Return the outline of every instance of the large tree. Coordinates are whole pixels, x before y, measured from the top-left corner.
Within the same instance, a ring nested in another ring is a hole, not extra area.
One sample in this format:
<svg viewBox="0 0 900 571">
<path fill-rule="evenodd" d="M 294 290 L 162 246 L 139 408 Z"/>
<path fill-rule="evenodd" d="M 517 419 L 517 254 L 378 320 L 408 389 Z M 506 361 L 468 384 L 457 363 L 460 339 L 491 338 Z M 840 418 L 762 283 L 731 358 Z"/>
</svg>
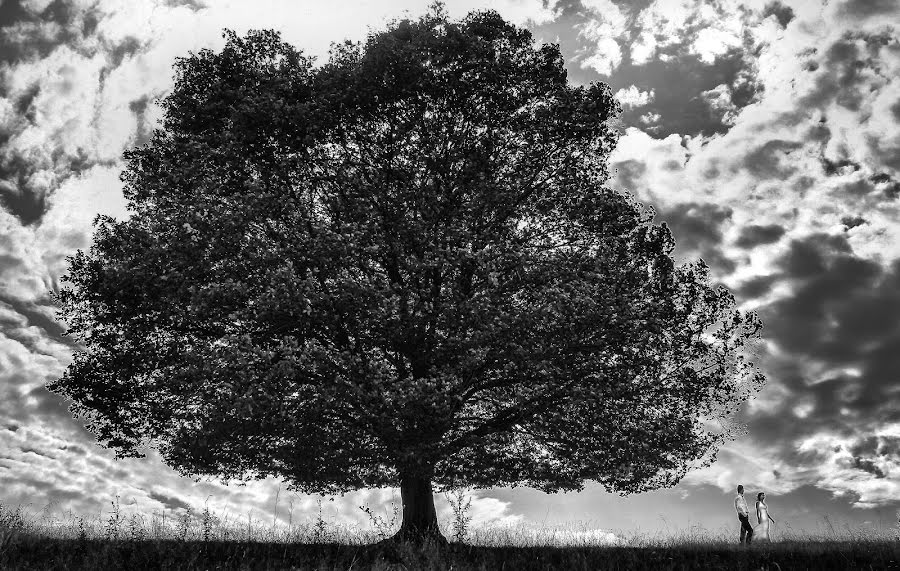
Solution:
<svg viewBox="0 0 900 571">
<path fill-rule="evenodd" d="M 432 488 L 528 485 L 548 492 L 581 489 L 587 479 L 624 494 L 675 484 L 690 467 L 710 461 L 726 435 L 717 424 L 763 380 L 741 350 L 760 328 L 754 315 L 738 311 L 727 289 L 712 286 L 703 263 L 675 265 L 671 233 L 634 200 L 605 186 L 617 107 L 607 85 L 570 86 L 557 45 L 536 46 L 530 34 L 491 12 L 476 12 L 457 22 L 435 9 L 417 21 L 400 21 L 361 44 L 338 44 L 320 67 L 271 32 L 230 33 L 221 52 L 203 50 L 177 61 L 175 87 L 162 103 L 165 117 L 149 143 L 126 153 L 125 189 L 130 215 L 126 220 L 99 218 L 91 248 L 71 256 L 65 288 L 58 295 L 62 316 L 81 349 L 52 390 L 68 397 L 100 442 L 125 458 L 155 446 L 166 462 L 188 476 L 281 477 L 300 491 L 334 493 L 365 487 L 400 486 L 403 509 L 402 535 L 438 534 Z"/>
</svg>

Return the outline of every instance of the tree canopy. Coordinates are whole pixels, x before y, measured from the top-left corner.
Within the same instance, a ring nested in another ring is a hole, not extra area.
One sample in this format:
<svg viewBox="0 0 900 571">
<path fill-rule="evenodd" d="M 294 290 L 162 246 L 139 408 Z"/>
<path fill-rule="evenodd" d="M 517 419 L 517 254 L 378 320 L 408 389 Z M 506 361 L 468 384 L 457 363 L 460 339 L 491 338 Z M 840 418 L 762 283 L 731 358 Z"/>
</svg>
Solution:
<svg viewBox="0 0 900 571">
<path fill-rule="evenodd" d="M 366 487 L 401 486 L 405 530 L 435 530 L 431 486 L 530 486 L 549 492 L 581 489 L 587 479 L 624 494 L 673 485 L 693 466 L 711 461 L 727 434 L 718 425 L 763 379 L 741 351 L 761 326 L 753 314 L 738 311 L 728 290 L 712 286 L 704 263 L 675 264 L 672 235 L 637 201 L 609 187 L 607 157 L 615 145 L 617 105 L 607 85 L 571 86 L 557 45 L 535 45 L 531 34 L 486 11 L 452 22 L 437 8 L 418 20 L 396 22 L 361 44 L 340 43 L 320 67 L 269 30 L 227 35 L 224 50 L 201 50 L 177 61 L 175 87 L 162 102 L 165 117 L 147 145 L 127 151 L 123 179 L 130 217 L 97 219 L 92 247 L 72 256 L 58 304 L 80 351 L 52 390 L 69 397 L 100 443 L 127 457 L 155 446 L 167 463 L 188 475 L 230 478 L 281 477 L 300 491 L 333 493 Z"/>
</svg>

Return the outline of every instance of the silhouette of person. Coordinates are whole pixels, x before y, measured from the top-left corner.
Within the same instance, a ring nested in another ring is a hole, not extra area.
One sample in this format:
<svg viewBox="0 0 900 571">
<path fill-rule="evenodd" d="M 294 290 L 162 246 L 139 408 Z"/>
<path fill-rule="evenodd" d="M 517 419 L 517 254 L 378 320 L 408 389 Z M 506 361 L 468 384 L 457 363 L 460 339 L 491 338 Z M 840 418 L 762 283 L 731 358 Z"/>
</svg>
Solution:
<svg viewBox="0 0 900 571">
<path fill-rule="evenodd" d="M 744 544 L 746 536 L 746 544 L 750 546 L 754 532 L 748 518 L 749 512 L 746 501 L 744 498 L 744 489 L 743 485 L 737 485 L 737 496 L 735 497 L 734 504 L 741 525 L 740 536 L 740 543 Z"/>
<path fill-rule="evenodd" d="M 759 527 L 762 536 L 766 541 L 771 542 L 769 522 L 775 523 L 775 520 L 768 514 L 768 507 L 765 501 L 766 496 L 764 492 L 759 492 L 757 496 L 756 508 Z"/>
</svg>

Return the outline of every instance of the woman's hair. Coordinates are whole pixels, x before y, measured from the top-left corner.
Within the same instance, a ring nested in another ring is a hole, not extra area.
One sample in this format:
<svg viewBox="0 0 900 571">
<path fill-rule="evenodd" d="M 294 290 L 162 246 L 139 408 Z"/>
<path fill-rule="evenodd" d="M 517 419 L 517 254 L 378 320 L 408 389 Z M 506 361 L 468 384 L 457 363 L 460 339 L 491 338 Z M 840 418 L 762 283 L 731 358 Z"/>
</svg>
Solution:
<svg viewBox="0 0 900 571">
<path fill-rule="evenodd" d="M 757 495 L 757 501 L 761 501 L 763 496 L 764 492 L 759 492 Z"/>
</svg>

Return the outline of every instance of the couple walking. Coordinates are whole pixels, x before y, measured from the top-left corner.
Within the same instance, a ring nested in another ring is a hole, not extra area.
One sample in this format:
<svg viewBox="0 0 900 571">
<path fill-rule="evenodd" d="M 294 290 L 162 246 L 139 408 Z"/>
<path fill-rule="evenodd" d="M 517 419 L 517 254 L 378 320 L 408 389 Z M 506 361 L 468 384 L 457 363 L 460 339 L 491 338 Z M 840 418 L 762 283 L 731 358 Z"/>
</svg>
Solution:
<svg viewBox="0 0 900 571">
<path fill-rule="evenodd" d="M 743 545 L 746 535 L 746 544 L 750 544 L 754 535 L 754 530 L 749 521 L 749 512 L 746 501 L 744 498 L 744 489 L 742 485 L 738 485 L 734 504 L 741 524 L 740 541 Z M 769 521 L 774 524 L 775 520 L 768 514 L 768 507 L 765 501 L 765 493 L 760 491 L 757 495 L 756 508 L 756 512 L 759 528 L 764 539 L 771 542 L 769 527 Z"/>
</svg>

